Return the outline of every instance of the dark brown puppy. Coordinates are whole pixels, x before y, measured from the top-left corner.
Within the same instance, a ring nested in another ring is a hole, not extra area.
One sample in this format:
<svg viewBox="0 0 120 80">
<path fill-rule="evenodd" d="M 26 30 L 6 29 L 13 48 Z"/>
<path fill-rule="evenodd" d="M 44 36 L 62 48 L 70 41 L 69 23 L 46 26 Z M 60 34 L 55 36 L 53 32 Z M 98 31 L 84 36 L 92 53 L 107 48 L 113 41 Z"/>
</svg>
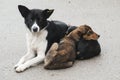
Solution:
<svg viewBox="0 0 120 80">
<path fill-rule="evenodd" d="M 92 58 L 99 55 L 101 51 L 101 48 L 97 38 L 93 38 L 95 37 L 94 36 L 96 37 L 96 35 L 93 35 L 94 33 L 94 32 L 90 30 L 90 31 L 87 32 L 88 36 L 87 34 L 85 39 L 85 35 L 84 38 L 82 35 L 81 37 L 77 43 L 76 47 L 77 45 L 77 52 L 76 59 L 79 60 L 84 60 Z M 69 33 L 77 28 L 76 26 L 70 26 L 67 31 L 66 34 L 66 35 L 69 34 Z"/>
<path fill-rule="evenodd" d="M 90 27 L 86 25 L 83 25 L 77 28 L 71 32 L 60 41 L 60 43 L 54 43 L 48 52 L 46 56 L 44 61 L 45 63 L 44 68 L 49 69 L 60 69 L 67 68 L 72 66 L 76 58 L 76 42 L 79 41 L 79 40 L 81 36 L 86 39 L 91 39 L 89 38 L 96 39 L 98 38 L 98 35 L 95 33 L 94 33 L 91 28 Z M 86 35 L 88 35 L 88 31 L 91 31 L 93 32 L 93 33 L 89 36 Z"/>
</svg>

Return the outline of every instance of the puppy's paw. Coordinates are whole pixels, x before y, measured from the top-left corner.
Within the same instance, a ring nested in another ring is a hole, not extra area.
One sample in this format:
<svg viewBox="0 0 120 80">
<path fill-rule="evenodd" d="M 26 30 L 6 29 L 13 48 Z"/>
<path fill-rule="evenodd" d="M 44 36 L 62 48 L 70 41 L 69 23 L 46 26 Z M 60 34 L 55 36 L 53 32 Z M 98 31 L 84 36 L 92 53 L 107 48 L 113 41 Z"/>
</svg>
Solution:
<svg viewBox="0 0 120 80">
<path fill-rule="evenodd" d="M 18 65 L 20 66 L 16 67 L 15 71 L 18 73 L 25 71 L 27 68 L 26 66 L 22 64 L 23 65 Z"/>
</svg>

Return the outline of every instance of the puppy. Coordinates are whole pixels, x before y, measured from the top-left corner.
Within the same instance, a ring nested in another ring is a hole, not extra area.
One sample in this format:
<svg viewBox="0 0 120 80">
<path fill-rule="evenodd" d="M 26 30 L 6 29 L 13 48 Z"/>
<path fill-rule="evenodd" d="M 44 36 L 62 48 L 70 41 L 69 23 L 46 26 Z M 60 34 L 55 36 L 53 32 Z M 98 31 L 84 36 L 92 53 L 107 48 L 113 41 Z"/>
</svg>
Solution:
<svg viewBox="0 0 120 80">
<path fill-rule="evenodd" d="M 81 36 L 81 37 L 78 42 L 77 45 L 77 52 L 76 59 L 80 60 L 89 59 L 96 56 L 100 54 L 101 50 L 100 44 L 99 43 L 97 39 L 98 39 L 99 35 L 93 34 L 95 33 L 91 30 L 90 29 L 87 33 L 87 35 Z M 72 31 L 78 27 L 75 26 L 70 26 L 67 31 L 66 34 L 68 34 Z"/>
<path fill-rule="evenodd" d="M 76 42 L 79 41 L 80 38 L 82 37 L 86 39 L 88 39 L 87 35 L 89 35 L 89 34 L 88 32 L 93 30 L 88 26 L 87 25 L 83 25 L 79 27 L 74 30 L 67 35 L 61 40 L 59 44 L 58 43 L 54 43 L 48 52 L 46 56 L 44 61 L 45 63 L 44 68 L 49 69 L 60 69 L 67 68 L 72 66 L 76 58 Z M 93 32 L 94 33 L 90 34 L 91 38 L 90 36 L 89 38 L 98 39 L 99 36 L 95 33 Z"/>
<path fill-rule="evenodd" d="M 49 10 L 51 9 L 40 10 L 42 9 L 30 9 L 25 6 L 21 5 L 19 5 L 18 8 L 21 14 L 24 19 L 26 26 L 28 30 L 27 35 L 26 33 L 27 43 L 27 51 L 26 55 L 23 56 L 15 66 L 15 71 L 17 72 L 21 72 L 32 66 L 36 65 L 38 63 L 44 62 L 43 61 L 45 57 L 45 55 L 53 43 L 55 42 L 59 43 L 60 39 L 62 39 L 65 35 L 66 30 L 67 32 L 68 26 L 66 24 L 60 21 L 52 21 L 46 20 L 50 17 L 54 10 L 53 9 Z"/>
</svg>

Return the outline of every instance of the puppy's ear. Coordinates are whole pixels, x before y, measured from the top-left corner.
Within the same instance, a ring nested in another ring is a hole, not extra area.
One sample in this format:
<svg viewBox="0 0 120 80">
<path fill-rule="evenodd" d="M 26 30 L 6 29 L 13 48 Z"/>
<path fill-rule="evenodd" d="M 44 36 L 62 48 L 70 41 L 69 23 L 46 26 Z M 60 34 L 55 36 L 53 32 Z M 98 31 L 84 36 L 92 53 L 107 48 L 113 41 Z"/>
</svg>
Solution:
<svg viewBox="0 0 120 80">
<path fill-rule="evenodd" d="M 49 18 L 52 13 L 53 13 L 54 9 L 48 10 L 50 9 L 47 9 L 43 10 L 42 14 L 45 19 Z"/>
<path fill-rule="evenodd" d="M 22 5 L 18 5 L 18 8 L 21 14 L 24 18 L 26 18 L 30 12 L 30 10 L 26 7 Z"/>
</svg>

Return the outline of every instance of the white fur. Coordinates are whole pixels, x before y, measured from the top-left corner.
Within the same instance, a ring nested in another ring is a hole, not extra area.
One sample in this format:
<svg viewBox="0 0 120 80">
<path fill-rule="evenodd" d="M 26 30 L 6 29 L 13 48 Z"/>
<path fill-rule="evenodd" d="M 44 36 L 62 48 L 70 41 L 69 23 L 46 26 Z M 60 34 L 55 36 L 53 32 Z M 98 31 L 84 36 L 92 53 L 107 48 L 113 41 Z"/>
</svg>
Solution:
<svg viewBox="0 0 120 80">
<path fill-rule="evenodd" d="M 48 33 L 47 30 L 43 29 L 39 32 L 33 33 L 34 32 L 30 33 L 32 32 L 28 32 L 26 36 L 27 40 L 27 47 L 28 51 L 27 49 L 27 54 L 23 56 L 20 60 L 15 66 L 16 73 L 17 72 L 21 72 L 30 67 L 30 66 L 34 66 L 34 65 L 43 61 L 45 57 L 45 53 L 47 45 L 47 42 L 46 37 Z M 35 57 L 36 54 L 34 53 L 37 53 L 37 56 Z"/>
</svg>

